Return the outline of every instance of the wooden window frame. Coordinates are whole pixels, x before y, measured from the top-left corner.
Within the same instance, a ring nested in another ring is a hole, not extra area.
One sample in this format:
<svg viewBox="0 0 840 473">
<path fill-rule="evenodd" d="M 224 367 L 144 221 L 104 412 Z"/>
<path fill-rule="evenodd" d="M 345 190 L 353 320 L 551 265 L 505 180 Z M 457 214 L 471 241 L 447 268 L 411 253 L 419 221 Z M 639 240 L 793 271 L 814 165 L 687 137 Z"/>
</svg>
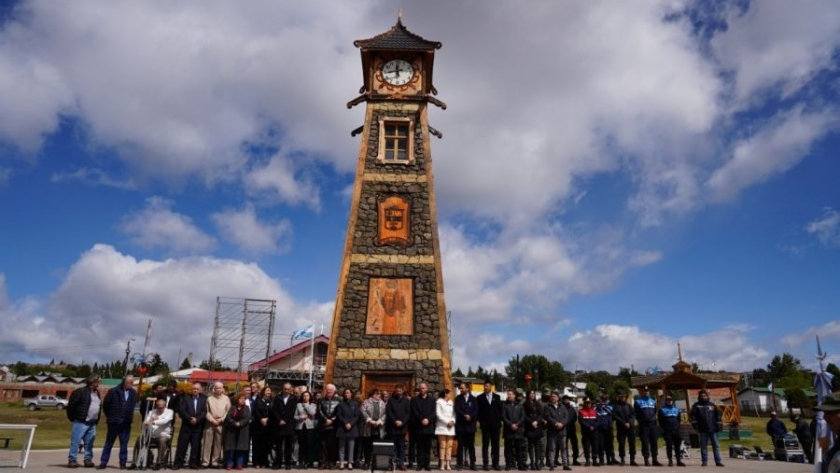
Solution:
<svg viewBox="0 0 840 473">
<path fill-rule="evenodd" d="M 379 163 L 388 164 L 411 164 L 415 162 L 414 153 L 414 137 L 415 125 L 414 120 L 404 117 L 384 117 L 379 120 L 379 151 L 377 159 Z M 407 151 L 405 159 L 387 159 L 386 154 L 388 147 L 389 140 L 395 140 L 400 139 L 396 136 L 390 136 L 386 135 L 386 125 L 407 125 L 408 133 L 406 140 Z"/>
</svg>

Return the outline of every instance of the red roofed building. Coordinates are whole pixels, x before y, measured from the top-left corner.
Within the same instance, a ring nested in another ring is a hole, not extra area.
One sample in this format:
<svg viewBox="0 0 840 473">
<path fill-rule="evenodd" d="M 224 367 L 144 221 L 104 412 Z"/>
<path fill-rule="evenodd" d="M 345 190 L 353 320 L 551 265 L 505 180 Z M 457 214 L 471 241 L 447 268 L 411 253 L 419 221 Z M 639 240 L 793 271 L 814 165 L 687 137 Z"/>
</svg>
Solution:
<svg viewBox="0 0 840 473">
<path fill-rule="evenodd" d="M 311 376 L 313 387 L 320 387 L 323 383 L 329 337 L 322 334 L 312 339 L 302 340 L 281 351 L 275 353 L 266 359 L 255 362 L 248 367 L 249 372 L 263 370 L 267 373 L 265 379 L 267 384 L 275 386 L 286 382 L 296 385 L 309 385 Z"/>
</svg>

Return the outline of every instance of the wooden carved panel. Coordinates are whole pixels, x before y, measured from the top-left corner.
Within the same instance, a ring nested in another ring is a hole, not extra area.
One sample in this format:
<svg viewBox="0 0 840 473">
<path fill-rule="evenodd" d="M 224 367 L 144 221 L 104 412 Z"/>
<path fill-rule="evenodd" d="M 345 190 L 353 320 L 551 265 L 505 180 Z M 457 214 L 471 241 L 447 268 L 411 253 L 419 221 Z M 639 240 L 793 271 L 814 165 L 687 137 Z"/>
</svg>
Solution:
<svg viewBox="0 0 840 473">
<path fill-rule="evenodd" d="M 411 335 L 413 331 L 413 280 L 409 278 L 370 278 L 366 325 L 366 334 L 377 335 Z"/>
<path fill-rule="evenodd" d="M 408 246 L 410 243 L 410 203 L 401 197 L 397 196 L 390 196 L 378 202 L 378 226 L 377 235 L 375 243 L 378 245 L 389 245 Z"/>
</svg>

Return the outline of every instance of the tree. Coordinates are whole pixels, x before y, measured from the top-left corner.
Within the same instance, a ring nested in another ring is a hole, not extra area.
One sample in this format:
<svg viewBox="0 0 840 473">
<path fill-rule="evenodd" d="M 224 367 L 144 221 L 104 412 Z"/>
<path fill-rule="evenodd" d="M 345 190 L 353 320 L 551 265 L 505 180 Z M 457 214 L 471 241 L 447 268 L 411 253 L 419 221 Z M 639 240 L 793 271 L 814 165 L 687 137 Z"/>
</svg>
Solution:
<svg viewBox="0 0 840 473">
<path fill-rule="evenodd" d="M 190 361 L 189 357 L 186 357 L 183 361 L 179 367 L 179 369 L 188 369 L 192 367 Z"/>
<path fill-rule="evenodd" d="M 619 392 L 623 393 L 630 398 L 630 394 L 631 390 L 628 382 L 623 379 L 616 379 L 613 383 L 608 393 L 610 399 L 616 400 Z"/>
<path fill-rule="evenodd" d="M 833 375 L 832 384 L 832 390 L 835 391 L 840 390 L 840 369 L 837 365 L 833 363 L 829 363 L 826 367 L 825 371 Z"/>
<path fill-rule="evenodd" d="M 198 368 L 210 371 L 231 371 L 222 365 L 220 360 L 214 360 L 212 364 L 207 360 L 202 360 Z"/>
<path fill-rule="evenodd" d="M 586 396 L 590 399 L 594 400 L 600 398 L 599 388 L 600 390 L 600 385 L 594 382 L 590 381 L 586 385 L 585 392 Z"/>
<path fill-rule="evenodd" d="M 781 355 L 776 355 L 767 366 L 767 371 L 770 381 L 778 381 L 785 377 L 793 376 L 798 371 L 802 371 L 803 369 L 800 361 L 792 355 L 788 353 L 784 353 Z"/>
<path fill-rule="evenodd" d="M 588 382 L 594 383 L 600 388 L 608 389 L 614 383 L 614 378 L 611 374 L 606 371 L 595 371 L 587 374 L 587 378 Z"/>
<path fill-rule="evenodd" d="M 624 381 L 629 385 L 632 377 L 641 375 L 631 367 L 631 368 L 624 367 L 620 367 L 617 377 Z"/>
<path fill-rule="evenodd" d="M 805 408 L 810 407 L 811 404 L 804 391 L 800 388 L 790 388 L 785 390 L 785 395 L 787 402 L 789 408 Z"/>
<path fill-rule="evenodd" d="M 465 375 L 461 372 L 460 368 L 457 368 L 452 374 L 453 377 L 456 378 L 463 378 L 464 376 Z"/>
<path fill-rule="evenodd" d="M 513 380 L 514 387 L 523 387 L 527 385 L 525 376 L 530 375 L 532 379 L 531 384 L 532 388 L 537 389 L 547 388 L 554 389 L 564 386 L 568 383 L 568 377 L 561 363 L 554 361 L 549 361 L 544 355 L 525 355 L 520 358 L 512 357 L 505 368 L 506 375 Z"/>
<path fill-rule="evenodd" d="M 147 361 L 148 371 L 147 376 L 151 376 L 164 374 L 170 371 L 169 367 L 167 363 L 163 361 L 160 355 L 156 353 L 150 357 L 151 358 Z"/>
</svg>

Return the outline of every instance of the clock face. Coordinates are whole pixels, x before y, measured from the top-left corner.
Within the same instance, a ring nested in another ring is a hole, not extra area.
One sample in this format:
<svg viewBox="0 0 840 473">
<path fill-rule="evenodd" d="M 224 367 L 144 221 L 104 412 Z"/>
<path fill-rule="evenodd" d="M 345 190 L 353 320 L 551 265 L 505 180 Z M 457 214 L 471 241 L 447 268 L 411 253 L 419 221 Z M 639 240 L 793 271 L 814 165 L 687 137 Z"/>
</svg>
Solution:
<svg viewBox="0 0 840 473">
<path fill-rule="evenodd" d="M 389 84 L 397 86 L 405 85 L 411 80 L 414 75 L 414 68 L 409 62 L 401 59 L 394 59 L 385 63 L 382 69 L 382 74 L 385 81 Z"/>
</svg>

